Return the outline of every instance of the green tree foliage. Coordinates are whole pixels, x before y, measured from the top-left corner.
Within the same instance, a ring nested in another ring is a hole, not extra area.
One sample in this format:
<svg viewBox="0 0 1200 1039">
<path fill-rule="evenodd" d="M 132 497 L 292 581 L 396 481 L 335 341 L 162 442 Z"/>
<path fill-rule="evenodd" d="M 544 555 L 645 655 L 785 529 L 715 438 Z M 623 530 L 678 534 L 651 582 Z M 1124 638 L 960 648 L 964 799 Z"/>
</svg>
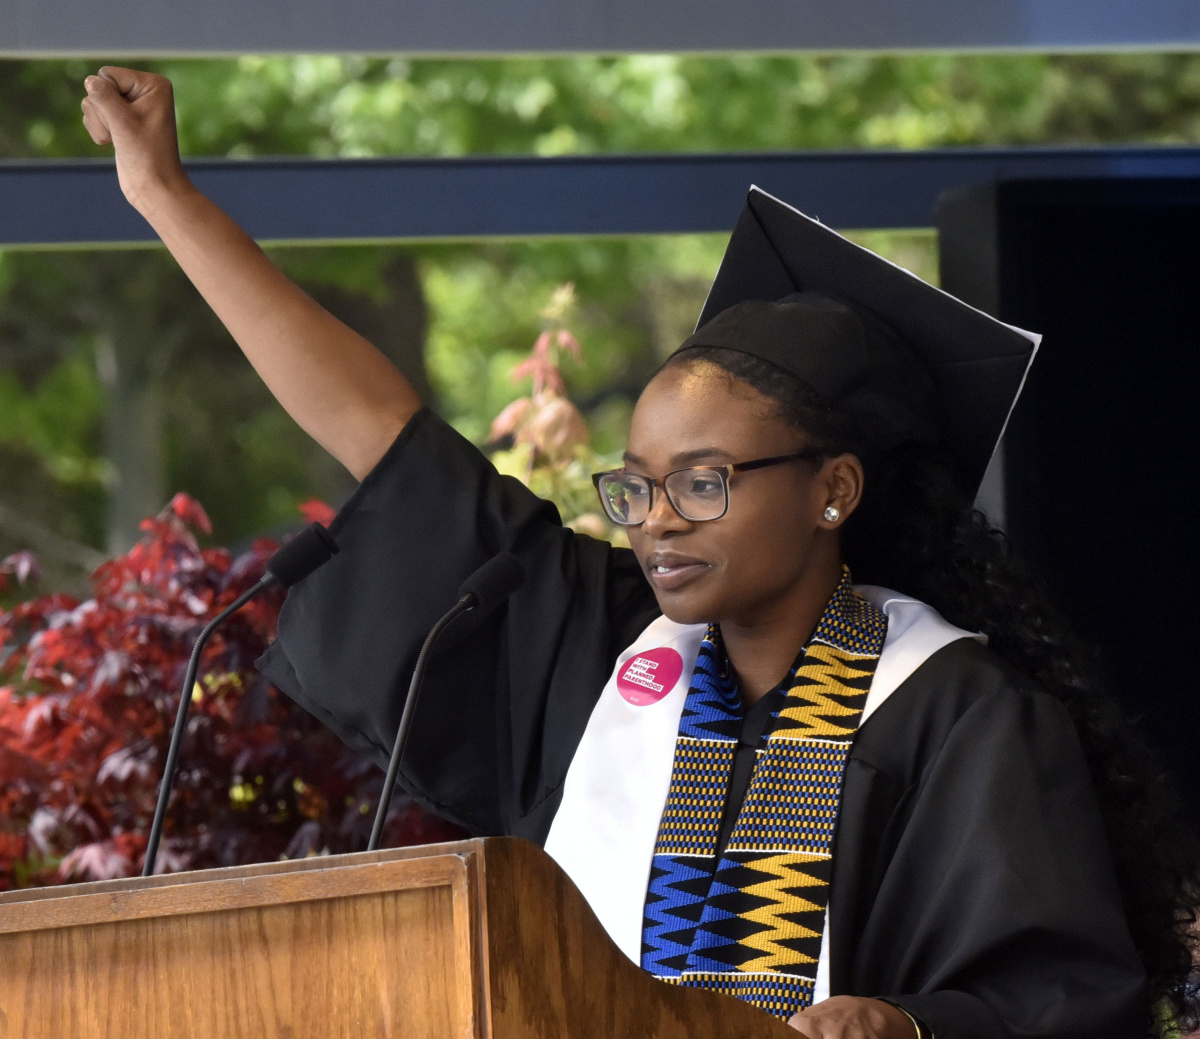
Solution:
<svg viewBox="0 0 1200 1039">
<path fill-rule="evenodd" d="M 1200 140 L 1200 55 L 1099 56 L 644 56 L 452 61 L 323 57 L 257 57 L 149 62 L 175 81 L 182 149 L 189 156 L 336 156 L 683 151 L 1120 142 L 1178 143 Z M 121 549 L 137 536 L 130 523 L 180 489 L 196 493 L 210 507 L 219 540 L 228 542 L 291 520 L 296 502 L 311 495 L 337 500 L 350 483 L 276 408 L 164 252 L 140 249 L 124 253 L 0 253 L 0 551 L 26 546 L 35 527 L 49 569 L 60 558 L 63 581 L 97 548 Z M 492 415 L 527 389 L 508 374 L 540 329 L 537 315 L 559 283 L 575 282 L 580 304 L 572 326 L 587 348 L 582 363 L 564 365 L 568 389 L 588 415 L 599 451 L 619 446 L 632 397 L 659 360 L 688 331 L 724 245 L 721 235 L 696 237 L 275 250 L 277 260 L 334 311 L 386 350 L 466 434 L 481 440 Z M 80 82 L 103 61 L 0 62 L 0 159 L 97 156 L 79 121 Z M 927 277 L 936 265 L 930 235 L 874 234 L 868 243 Z M 20 534 L 4 517 L 25 518 Z"/>
<path fill-rule="evenodd" d="M 917 148 L 944 145 L 1129 142 L 1182 143 L 1200 140 L 1200 56 L 1189 54 L 1114 55 L 879 55 L 698 57 L 652 56 L 479 60 L 423 60 L 322 57 L 246 57 L 234 60 L 175 60 L 144 63 L 176 82 L 182 146 L 188 155 L 439 155 L 867 147 Z M 78 121 L 79 84 L 101 61 L 0 62 L 0 153 L 7 157 L 63 157 L 95 154 Z"/>
</svg>

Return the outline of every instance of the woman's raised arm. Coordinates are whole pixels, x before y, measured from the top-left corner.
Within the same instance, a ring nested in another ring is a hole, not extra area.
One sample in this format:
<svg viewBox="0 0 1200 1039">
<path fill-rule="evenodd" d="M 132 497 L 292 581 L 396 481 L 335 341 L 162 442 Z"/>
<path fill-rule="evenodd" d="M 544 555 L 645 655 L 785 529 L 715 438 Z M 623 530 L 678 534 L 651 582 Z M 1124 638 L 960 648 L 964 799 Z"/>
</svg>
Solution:
<svg viewBox="0 0 1200 1039">
<path fill-rule="evenodd" d="M 120 185 L 127 199 L 147 220 L 247 356 L 276 398 L 303 429 L 361 480 L 371 470 L 422 402 L 403 375 L 373 346 L 327 312 L 281 273 L 233 220 L 192 185 L 179 159 L 171 83 L 162 76 L 107 66 L 85 80 L 84 123 L 96 144 L 114 144 Z"/>
</svg>

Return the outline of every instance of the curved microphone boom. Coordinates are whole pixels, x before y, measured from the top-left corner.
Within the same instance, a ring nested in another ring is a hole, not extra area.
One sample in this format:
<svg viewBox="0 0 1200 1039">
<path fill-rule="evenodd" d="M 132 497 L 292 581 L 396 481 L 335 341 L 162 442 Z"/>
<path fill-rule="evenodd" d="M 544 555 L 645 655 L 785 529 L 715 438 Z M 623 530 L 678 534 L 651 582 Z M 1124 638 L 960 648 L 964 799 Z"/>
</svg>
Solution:
<svg viewBox="0 0 1200 1039">
<path fill-rule="evenodd" d="M 313 523 L 273 554 L 266 564 L 266 571 L 261 579 L 204 626 L 194 644 L 183 685 L 177 715 L 160 786 L 156 810 L 149 837 L 142 875 L 153 876 L 164 821 L 176 771 L 201 655 L 210 636 L 225 620 L 262 591 L 277 584 L 287 589 L 313 572 L 339 551 L 336 542 L 322 524 Z"/>
<path fill-rule="evenodd" d="M 524 570 L 519 560 L 510 553 L 503 553 L 492 558 L 467 578 L 460 588 L 458 601 L 432 628 L 422 646 L 411 678 L 367 850 L 372 851 L 378 848 L 397 779 L 401 758 L 411 724 L 419 690 L 433 645 L 441 632 L 463 613 L 473 610 L 488 612 L 503 603 L 524 582 Z"/>
</svg>

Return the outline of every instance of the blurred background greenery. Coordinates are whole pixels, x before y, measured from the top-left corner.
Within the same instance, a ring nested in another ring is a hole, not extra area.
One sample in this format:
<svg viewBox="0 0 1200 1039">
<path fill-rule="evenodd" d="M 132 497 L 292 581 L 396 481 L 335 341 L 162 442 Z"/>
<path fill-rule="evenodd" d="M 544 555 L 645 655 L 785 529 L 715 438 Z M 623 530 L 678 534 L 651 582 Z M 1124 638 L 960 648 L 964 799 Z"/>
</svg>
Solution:
<svg viewBox="0 0 1200 1039">
<path fill-rule="evenodd" d="M 1199 55 L 596 57 L 452 61 L 313 57 L 133 62 L 173 78 L 185 156 L 356 156 L 655 152 L 1110 143 L 1193 143 L 1200 140 L 1200 54 Z M 31 547 L 42 557 L 50 587 L 77 587 L 103 554 L 124 550 L 137 536 L 137 522 L 182 489 L 202 500 L 214 522 L 214 541 L 232 543 L 295 523 L 297 503 L 314 496 L 338 504 L 352 481 L 284 416 L 163 250 L 0 251 L 0 553 Z M 584 347 L 582 362 L 563 362 L 569 392 L 588 418 L 599 454 L 619 449 L 633 399 L 648 375 L 691 328 L 724 246 L 724 235 L 276 248 L 274 259 L 330 309 L 391 355 L 442 413 L 473 439 L 483 441 L 493 416 L 527 389 L 509 377 L 542 328 L 541 312 L 561 283 L 574 282 L 578 301 L 569 325 Z M 0 159 L 96 157 L 78 118 L 82 79 L 103 61 L 0 61 Z M 853 236 L 926 278 L 936 279 L 936 245 L 931 231 L 873 232 L 866 228 Z"/>
</svg>

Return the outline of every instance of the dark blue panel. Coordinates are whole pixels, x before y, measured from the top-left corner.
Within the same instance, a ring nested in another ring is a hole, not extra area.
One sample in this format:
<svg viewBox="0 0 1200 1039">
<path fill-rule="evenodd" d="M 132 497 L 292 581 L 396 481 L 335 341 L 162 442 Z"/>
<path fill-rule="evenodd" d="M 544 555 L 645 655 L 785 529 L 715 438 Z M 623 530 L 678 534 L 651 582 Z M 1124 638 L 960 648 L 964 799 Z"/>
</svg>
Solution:
<svg viewBox="0 0 1200 1039">
<path fill-rule="evenodd" d="M 1200 148 L 1045 150 L 1047 149 L 657 156 L 416 160 L 304 160 L 208 161 L 189 164 L 195 182 L 260 240 L 366 240 L 503 236 L 592 235 L 726 231 L 732 226 L 747 189 L 753 182 L 830 225 L 842 228 L 933 227 L 937 198 L 947 189 L 986 182 L 1019 180 L 1200 177 Z M 0 244 L 55 244 L 153 241 L 153 233 L 121 196 L 112 164 L 103 162 L 0 163 Z"/>
</svg>

